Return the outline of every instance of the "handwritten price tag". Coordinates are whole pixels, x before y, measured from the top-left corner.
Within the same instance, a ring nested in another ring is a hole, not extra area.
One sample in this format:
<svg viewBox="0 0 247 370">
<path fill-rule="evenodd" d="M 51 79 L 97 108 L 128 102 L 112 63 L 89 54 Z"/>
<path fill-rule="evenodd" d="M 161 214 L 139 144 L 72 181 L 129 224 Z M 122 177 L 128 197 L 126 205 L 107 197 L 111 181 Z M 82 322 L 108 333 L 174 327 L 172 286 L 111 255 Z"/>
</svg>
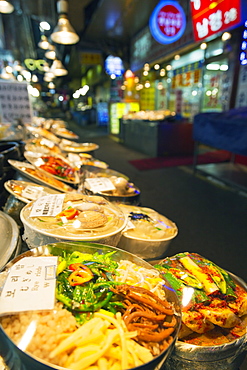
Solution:
<svg viewBox="0 0 247 370">
<path fill-rule="evenodd" d="M 22 197 L 23 197 L 30 200 L 35 200 L 44 195 L 44 191 L 43 187 L 33 186 L 29 185 L 24 189 L 23 189 L 22 193 Z"/>
<path fill-rule="evenodd" d="M 63 203 L 65 195 L 66 194 L 53 194 L 55 195 L 50 195 L 39 198 L 33 205 L 30 213 L 30 217 L 50 216 L 53 217 L 55 216 L 62 211 Z"/>
<path fill-rule="evenodd" d="M 87 187 L 94 193 L 100 192 L 107 191 L 115 190 L 116 189 L 114 185 L 110 179 L 104 177 L 100 177 L 98 178 L 86 178 L 85 182 L 86 187 Z"/>
<path fill-rule="evenodd" d="M 0 298 L 0 315 L 3 314 L 20 312 L 24 311 L 53 309 L 55 302 L 56 273 L 57 261 L 57 257 L 54 256 L 42 257 L 26 257 L 21 259 L 11 267 L 3 288 Z"/>
</svg>

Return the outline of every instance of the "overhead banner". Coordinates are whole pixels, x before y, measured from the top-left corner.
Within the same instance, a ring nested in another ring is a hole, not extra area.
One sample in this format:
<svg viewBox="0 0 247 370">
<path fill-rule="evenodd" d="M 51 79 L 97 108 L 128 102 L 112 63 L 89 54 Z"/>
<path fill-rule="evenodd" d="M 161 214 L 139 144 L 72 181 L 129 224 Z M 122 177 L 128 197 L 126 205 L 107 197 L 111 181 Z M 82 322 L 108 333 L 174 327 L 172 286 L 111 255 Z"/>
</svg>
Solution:
<svg viewBox="0 0 247 370">
<path fill-rule="evenodd" d="M 186 26 L 186 19 L 184 11 L 182 7 L 175 1 L 160 1 L 154 10 L 151 16 L 149 21 L 149 25 L 150 31 L 155 40 L 162 44 L 169 44 L 174 42 L 178 40 L 183 34 L 185 30 Z"/>
<path fill-rule="evenodd" d="M 208 0 L 190 0 L 191 8 L 192 19 L 194 34 L 195 41 L 200 41 L 213 35 L 217 33 L 225 31 L 230 29 L 240 24 L 241 20 L 241 0 L 223 0 L 214 0 L 216 1 Z"/>
</svg>

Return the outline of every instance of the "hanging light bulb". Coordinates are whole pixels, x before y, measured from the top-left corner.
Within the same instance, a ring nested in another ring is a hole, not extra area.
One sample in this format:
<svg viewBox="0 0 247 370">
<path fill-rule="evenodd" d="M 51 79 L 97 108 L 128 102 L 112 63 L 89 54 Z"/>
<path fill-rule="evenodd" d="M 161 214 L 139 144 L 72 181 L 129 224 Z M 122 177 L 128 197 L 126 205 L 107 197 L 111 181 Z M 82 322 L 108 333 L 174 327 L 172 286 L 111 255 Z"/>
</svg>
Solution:
<svg viewBox="0 0 247 370">
<path fill-rule="evenodd" d="M 3 68 L 1 73 L 0 78 L 7 80 L 11 80 L 15 79 L 15 77 L 12 72 L 12 68 L 9 66 L 7 66 Z"/>
<path fill-rule="evenodd" d="M 48 40 L 46 36 L 45 35 L 41 35 L 41 39 L 38 44 L 38 46 L 42 49 L 47 50 L 49 49 L 51 45 Z"/>
<path fill-rule="evenodd" d="M 58 23 L 53 32 L 51 35 L 51 40 L 59 44 L 69 45 L 70 44 L 74 44 L 78 42 L 79 40 L 79 36 L 78 36 L 73 28 L 70 23 L 67 16 L 68 12 L 68 2 L 65 0 L 59 0 L 57 3 L 57 11 L 59 16 Z"/>
<path fill-rule="evenodd" d="M 55 78 L 55 75 L 53 71 L 49 68 L 50 69 L 46 72 L 45 72 L 44 76 L 45 76 L 51 79 L 51 80 Z"/>
<path fill-rule="evenodd" d="M 14 6 L 9 2 L 5 0 L 0 0 L 0 13 L 10 14 L 11 13 L 14 11 Z"/>
<path fill-rule="evenodd" d="M 54 60 L 56 57 L 55 47 L 54 45 L 50 45 L 49 49 L 45 52 L 45 57 L 48 59 Z"/>
<path fill-rule="evenodd" d="M 53 78 L 54 77 L 50 77 L 49 75 L 46 74 L 48 73 L 45 73 L 43 79 L 45 82 L 52 82 Z"/>
<path fill-rule="evenodd" d="M 55 76 L 60 77 L 58 76 L 63 76 L 68 74 L 68 72 L 64 66 L 63 65 L 61 61 L 57 59 L 56 58 L 51 66 L 51 70 L 54 74 Z"/>
<path fill-rule="evenodd" d="M 53 82 L 49 82 L 47 86 L 48 86 L 49 89 L 54 89 L 55 88 L 55 84 Z"/>
<path fill-rule="evenodd" d="M 21 72 L 23 70 L 23 66 L 21 65 L 20 61 L 15 61 L 14 66 L 14 70 L 18 72 Z"/>
<path fill-rule="evenodd" d="M 38 81 L 38 79 L 37 75 L 33 74 L 35 75 L 32 75 L 31 81 L 35 83 L 39 82 Z"/>
</svg>

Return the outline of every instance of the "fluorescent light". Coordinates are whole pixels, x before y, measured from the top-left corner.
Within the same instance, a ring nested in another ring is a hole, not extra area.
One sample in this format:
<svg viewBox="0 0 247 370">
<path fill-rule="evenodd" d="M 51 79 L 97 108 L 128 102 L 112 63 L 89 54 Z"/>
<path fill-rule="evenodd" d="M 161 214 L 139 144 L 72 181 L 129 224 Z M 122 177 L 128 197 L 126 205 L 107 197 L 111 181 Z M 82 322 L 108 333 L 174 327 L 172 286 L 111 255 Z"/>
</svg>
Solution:
<svg viewBox="0 0 247 370">
<path fill-rule="evenodd" d="M 207 64 L 206 67 L 207 70 L 212 70 L 216 71 L 220 69 L 220 65 L 215 63 L 216 64 L 210 63 L 212 64 Z"/>
</svg>

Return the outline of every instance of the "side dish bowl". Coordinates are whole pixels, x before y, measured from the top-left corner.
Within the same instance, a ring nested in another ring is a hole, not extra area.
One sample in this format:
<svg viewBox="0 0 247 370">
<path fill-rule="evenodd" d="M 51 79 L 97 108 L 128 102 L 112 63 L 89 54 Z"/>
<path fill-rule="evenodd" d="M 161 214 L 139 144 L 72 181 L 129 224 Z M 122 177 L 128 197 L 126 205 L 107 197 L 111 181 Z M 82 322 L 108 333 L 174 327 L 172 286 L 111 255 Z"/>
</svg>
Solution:
<svg viewBox="0 0 247 370">
<path fill-rule="evenodd" d="M 6 265 L 5 269 L 1 275 L 0 273 L 0 293 L 9 271 L 9 270 L 15 263 L 20 261 L 26 257 L 37 257 L 47 255 L 64 256 L 64 253 L 80 252 L 88 254 L 92 254 L 96 253 L 100 255 L 110 253 L 112 260 L 119 262 L 123 260 L 126 260 L 135 264 L 142 269 L 154 270 L 151 265 L 136 256 L 129 253 L 110 246 L 83 242 L 71 242 L 69 243 L 56 243 L 38 247 L 30 250 L 17 257 Z M 65 368 L 44 361 L 18 348 L 16 344 L 12 341 L 0 324 L 0 337 L 1 343 L 0 354 L 6 363 L 12 370 L 29 369 L 43 370 L 56 369 L 61 370 Z M 154 356 L 152 360 L 147 362 L 140 366 L 131 367 L 132 369 L 153 370 L 160 368 L 167 359 L 174 347 L 179 329 L 180 328 L 181 316 L 180 308 L 178 304 L 178 300 L 176 295 L 168 283 L 164 279 L 163 289 L 165 293 L 165 299 L 173 308 L 174 315 L 176 316 L 176 324 L 174 332 L 171 335 L 171 340 L 168 346 L 164 349 L 156 356 Z"/>
</svg>

